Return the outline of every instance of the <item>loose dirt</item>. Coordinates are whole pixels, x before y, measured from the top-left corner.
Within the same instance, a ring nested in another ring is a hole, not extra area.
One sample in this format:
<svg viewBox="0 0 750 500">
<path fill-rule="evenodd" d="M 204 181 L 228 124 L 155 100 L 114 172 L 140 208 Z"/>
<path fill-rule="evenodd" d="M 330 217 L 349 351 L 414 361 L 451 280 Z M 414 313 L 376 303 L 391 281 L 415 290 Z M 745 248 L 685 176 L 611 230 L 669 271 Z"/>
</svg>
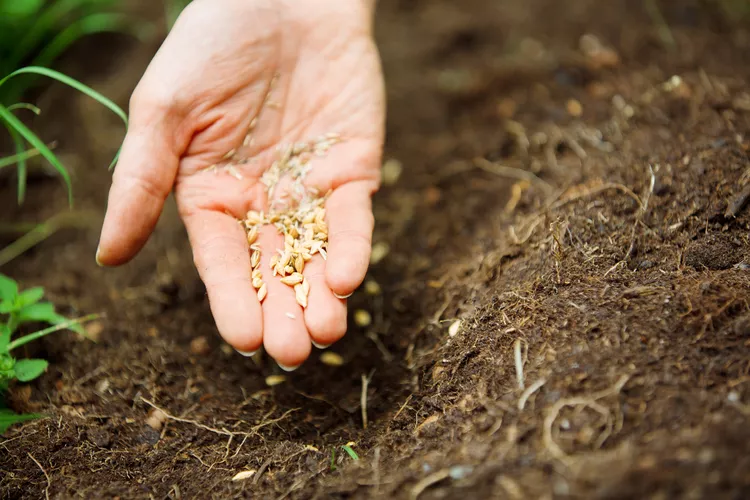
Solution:
<svg viewBox="0 0 750 500">
<path fill-rule="evenodd" d="M 663 2 L 664 26 L 638 2 L 438 0 L 382 0 L 376 28 L 390 90 L 386 159 L 399 159 L 404 168 L 397 182 L 384 186 L 375 199 L 379 261 L 369 270 L 369 283 L 349 299 L 352 318 L 347 337 L 321 363 L 319 350 L 299 371 L 285 375 L 269 360 L 247 360 L 224 346 L 216 333 L 183 229 L 171 204 L 147 248 L 132 264 L 112 271 L 97 268 L 94 255 L 109 178 L 105 167 L 123 134 L 115 120 L 87 100 L 56 88 L 44 94 L 41 105 L 55 109 L 38 124 L 74 170 L 77 208 L 93 219 L 87 230 L 64 230 L 4 268 L 26 286 L 43 285 L 67 315 L 104 312 L 96 344 L 65 334 L 34 344 L 27 353 L 51 360 L 51 370 L 32 386 L 15 386 L 11 399 L 16 410 L 45 412 L 48 418 L 13 428 L 0 441 L 0 493 L 7 498 L 138 498 L 747 498 L 750 494 L 750 270 L 747 199 L 750 118 L 750 32 L 746 23 L 726 19 L 710 1 Z M 123 62 L 103 72 L 72 65 L 73 73 L 124 104 L 155 47 L 122 47 L 115 56 Z M 59 180 L 37 175 L 22 209 L 15 206 L 12 179 L 1 187 L 3 220 L 41 220 L 66 206 Z M 356 309 L 369 312 L 371 321 L 353 320 Z M 359 457 L 356 461 L 341 447 L 348 443 Z"/>
</svg>

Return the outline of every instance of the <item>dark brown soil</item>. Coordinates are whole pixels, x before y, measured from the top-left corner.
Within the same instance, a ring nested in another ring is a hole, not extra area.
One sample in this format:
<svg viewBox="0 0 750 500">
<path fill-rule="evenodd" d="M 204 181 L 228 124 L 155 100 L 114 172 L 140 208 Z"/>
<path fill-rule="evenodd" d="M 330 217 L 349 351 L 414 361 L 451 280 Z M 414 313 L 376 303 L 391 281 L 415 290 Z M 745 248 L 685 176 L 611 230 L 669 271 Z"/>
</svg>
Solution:
<svg viewBox="0 0 750 500">
<path fill-rule="evenodd" d="M 376 195 L 376 241 L 390 244 L 390 253 L 369 272 L 382 288 L 382 295 L 354 294 L 350 307 L 371 310 L 374 324 L 365 330 L 352 325 L 345 340 L 333 348 L 346 362 L 338 368 L 312 360 L 280 386 L 266 387 L 265 376 L 278 373 L 275 364 L 249 361 L 221 345 L 182 228 L 171 204 L 147 248 L 132 264 L 117 270 L 98 269 L 93 258 L 108 185 L 107 163 L 123 134 L 115 119 L 85 99 L 56 88 L 42 96 L 44 138 L 55 138 L 75 175 L 77 209 L 94 214 L 89 229 L 63 231 L 2 269 L 28 286 L 43 285 L 67 314 L 107 313 L 97 345 L 65 334 L 36 343 L 28 352 L 51 360 L 51 370 L 28 390 L 17 385 L 12 394 L 16 409 L 43 411 L 49 418 L 13 427 L 0 442 L 0 492 L 8 498 L 94 498 L 737 498 L 750 498 L 750 334 L 749 215 L 739 197 L 750 180 L 748 157 L 750 122 L 750 30 L 719 15 L 712 1 L 662 2 L 673 46 L 638 1 L 382 0 L 377 31 L 389 85 L 388 157 L 404 162 L 402 178 Z M 106 71 L 74 73 L 124 105 L 154 47 L 125 47 L 106 59 L 121 61 Z M 15 207 L 12 181 L 1 187 L 3 219 L 41 220 L 66 206 L 59 180 L 37 178 L 22 209 Z M 582 57 L 577 43 L 588 32 L 614 48 L 620 57 Z M 148 426 L 149 400 L 184 422 L 170 421 L 160 433 Z M 366 430 L 361 412 L 362 377 L 370 375 Z M 684 82 L 671 92 L 661 86 L 675 74 Z M 352 441 L 360 459 L 353 461 L 340 446 Z M 231 481 L 236 472 L 257 470 L 249 480 Z M 208 352 L 190 343 L 200 336 L 208 339 Z M 530 146 L 517 137 L 520 123 Z"/>
</svg>

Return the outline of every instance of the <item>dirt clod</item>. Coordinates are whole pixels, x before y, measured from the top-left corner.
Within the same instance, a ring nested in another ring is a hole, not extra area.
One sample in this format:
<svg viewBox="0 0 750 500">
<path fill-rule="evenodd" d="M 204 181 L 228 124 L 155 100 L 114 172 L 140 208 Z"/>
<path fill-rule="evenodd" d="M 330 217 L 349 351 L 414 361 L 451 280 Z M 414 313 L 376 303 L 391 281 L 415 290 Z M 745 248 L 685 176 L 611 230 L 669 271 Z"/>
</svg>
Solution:
<svg viewBox="0 0 750 500">
<path fill-rule="evenodd" d="M 721 234 L 711 234 L 690 244 L 685 251 L 685 264 L 696 269 L 701 270 L 705 269 L 716 270 L 727 269 L 738 263 L 742 258 L 742 254 L 737 244 L 728 236 Z"/>
</svg>

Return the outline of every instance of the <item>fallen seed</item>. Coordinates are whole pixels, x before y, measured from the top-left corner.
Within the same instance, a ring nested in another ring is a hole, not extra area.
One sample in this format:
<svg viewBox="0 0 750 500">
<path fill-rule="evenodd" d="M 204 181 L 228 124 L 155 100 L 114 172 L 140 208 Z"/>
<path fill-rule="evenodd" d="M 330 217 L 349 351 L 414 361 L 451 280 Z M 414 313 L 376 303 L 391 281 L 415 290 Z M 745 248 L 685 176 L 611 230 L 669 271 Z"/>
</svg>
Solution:
<svg viewBox="0 0 750 500">
<path fill-rule="evenodd" d="M 373 245 L 370 260 L 371 265 L 375 265 L 382 261 L 388 254 L 390 250 L 390 245 L 386 242 L 378 242 Z"/>
<path fill-rule="evenodd" d="M 265 381 L 267 386 L 272 387 L 278 385 L 286 381 L 286 376 L 284 375 L 272 375 L 267 377 L 266 377 Z"/>
<path fill-rule="evenodd" d="M 455 320 L 450 326 L 448 330 L 448 333 L 450 337 L 454 337 L 458 334 L 461 327 L 462 321 L 460 320 Z"/>
<path fill-rule="evenodd" d="M 253 476 L 256 472 L 255 470 L 248 470 L 246 471 L 242 471 L 238 473 L 233 477 L 232 476 L 232 481 L 239 481 L 247 479 Z"/>
<path fill-rule="evenodd" d="M 381 170 L 382 174 L 382 181 L 385 186 L 389 186 L 393 185 L 397 182 L 401 175 L 403 169 L 403 165 L 399 160 L 395 159 L 388 159 L 383 165 Z"/>
<path fill-rule="evenodd" d="M 371 315 L 368 311 L 361 309 L 355 311 L 354 316 L 354 320 L 356 325 L 360 327 L 366 327 L 370 325 L 372 321 Z"/>
<path fill-rule="evenodd" d="M 341 366 L 344 364 L 344 360 L 342 356 L 334 352 L 330 351 L 324 351 L 320 356 L 320 361 L 324 364 L 330 366 Z"/>
<path fill-rule="evenodd" d="M 365 292 L 369 295 L 380 295 L 382 291 L 380 285 L 376 281 L 371 279 L 365 282 Z"/>
</svg>

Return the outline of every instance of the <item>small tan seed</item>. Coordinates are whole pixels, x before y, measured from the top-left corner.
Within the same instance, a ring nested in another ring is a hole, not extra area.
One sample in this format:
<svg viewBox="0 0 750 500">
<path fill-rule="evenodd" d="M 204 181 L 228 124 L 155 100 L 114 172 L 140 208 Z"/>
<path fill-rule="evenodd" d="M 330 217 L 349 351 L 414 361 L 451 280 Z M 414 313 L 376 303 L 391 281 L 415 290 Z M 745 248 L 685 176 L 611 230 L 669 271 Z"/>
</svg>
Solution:
<svg viewBox="0 0 750 500">
<path fill-rule="evenodd" d="M 381 261 L 387 256 L 390 251 L 390 245 L 386 242 L 378 242 L 373 245 L 370 260 L 371 265 L 375 265 Z"/>
<path fill-rule="evenodd" d="M 380 285 L 374 280 L 370 279 L 365 282 L 365 292 L 369 295 L 379 295 L 382 291 Z"/>
<path fill-rule="evenodd" d="M 258 235 L 258 230 L 257 226 L 254 226 L 249 229 L 247 236 L 247 240 L 250 245 L 254 244 L 257 239 Z"/>
<path fill-rule="evenodd" d="M 360 327 L 366 327 L 370 325 L 372 321 L 371 315 L 368 311 L 361 309 L 355 311 L 354 316 L 354 320 L 356 325 Z"/>
<path fill-rule="evenodd" d="M 271 257 L 269 265 L 271 269 L 275 268 L 279 261 L 281 255 L 275 254 Z"/>
<path fill-rule="evenodd" d="M 307 306 L 307 294 L 302 284 L 298 284 L 294 286 L 295 293 L 295 297 L 297 302 L 301 307 L 306 308 Z"/>
<path fill-rule="evenodd" d="M 300 273 L 303 272 L 305 265 L 305 261 L 302 255 L 303 254 L 298 254 L 295 260 L 295 266 L 296 270 Z"/>
<path fill-rule="evenodd" d="M 252 252 L 251 258 L 251 266 L 252 268 L 256 268 L 259 266 L 260 262 L 260 258 L 261 256 L 259 251 L 256 250 Z"/>
<path fill-rule="evenodd" d="M 252 275 L 251 275 L 253 279 L 261 279 L 262 277 L 262 272 L 257 268 L 252 271 Z"/>
<path fill-rule="evenodd" d="M 253 287 L 257 290 L 260 290 L 261 287 L 264 286 L 264 282 L 262 279 L 258 278 L 253 278 L 252 283 Z"/>
<path fill-rule="evenodd" d="M 330 366 L 341 366 L 344 364 L 344 360 L 342 356 L 334 352 L 330 351 L 325 351 L 320 355 L 320 359 L 323 364 Z"/>
<path fill-rule="evenodd" d="M 303 275 L 297 272 L 294 272 L 290 275 L 285 277 L 280 280 L 283 284 L 287 285 L 292 286 L 302 283 L 304 278 Z"/>
<path fill-rule="evenodd" d="M 264 282 L 260 288 L 259 288 L 257 293 L 259 302 L 260 301 L 261 303 L 265 298 L 267 294 L 267 288 L 265 283 Z"/>
<path fill-rule="evenodd" d="M 293 274 L 295 271 L 293 266 L 291 265 L 287 265 L 284 269 L 285 274 L 290 275 L 288 274 Z"/>
<path fill-rule="evenodd" d="M 272 387 L 280 384 L 286 381 L 286 376 L 284 375 L 272 375 L 267 377 L 266 377 L 265 381 L 267 386 Z"/>
</svg>

